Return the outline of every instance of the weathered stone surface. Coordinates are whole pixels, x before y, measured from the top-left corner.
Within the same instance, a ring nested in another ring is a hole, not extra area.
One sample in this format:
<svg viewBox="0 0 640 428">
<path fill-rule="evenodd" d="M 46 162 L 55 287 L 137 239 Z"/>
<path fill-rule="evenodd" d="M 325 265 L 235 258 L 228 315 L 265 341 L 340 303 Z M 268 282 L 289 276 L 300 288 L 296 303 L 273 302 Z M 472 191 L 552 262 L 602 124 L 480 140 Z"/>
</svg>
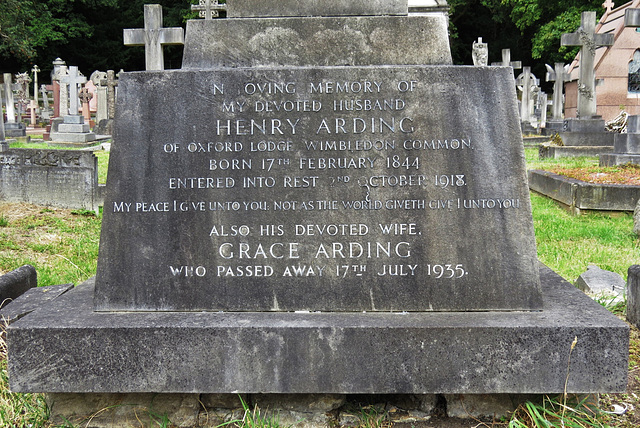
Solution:
<svg viewBox="0 0 640 428">
<path fill-rule="evenodd" d="M 545 299 L 543 312 L 458 313 L 97 313 L 92 311 L 92 287 L 90 281 L 65 294 L 46 307 L 8 326 L 10 388 L 16 392 L 143 392 L 224 393 L 247 392 L 290 393 L 375 393 L 420 394 L 559 393 L 564 391 L 570 346 L 576 336 L 578 341 L 573 353 L 566 391 L 580 393 L 625 391 L 627 376 L 628 326 L 546 267 L 541 272 Z M 42 370 L 42 361 L 47 361 L 47 370 Z"/>
<path fill-rule="evenodd" d="M 455 394 L 453 395 L 445 395 L 447 407 L 447 414 L 449 417 L 462 418 L 489 418 L 497 420 L 513 411 L 522 403 L 526 401 L 537 397 L 529 395 L 505 394 L 480 394 L 476 395 L 462 394 Z"/>
<path fill-rule="evenodd" d="M 217 408 L 234 409 L 243 407 L 242 400 L 244 400 L 245 404 L 248 402 L 247 397 L 239 394 L 202 394 L 200 398 L 201 401 L 206 408 Z"/>
<path fill-rule="evenodd" d="M 599 166 L 611 166 L 629 164 L 640 164 L 640 155 L 619 153 L 609 153 L 605 154 L 600 154 L 600 159 Z"/>
<path fill-rule="evenodd" d="M 302 395 L 292 394 L 255 394 L 251 396 L 251 403 L 261 408 L 276 408 L 296 412 L 328 412 L 336 409 L 345 404 L 346 396 L 342 394 L 306 394 Z"/>
<path fill-rule="evenodd" d="M 7 323 L 13 322 L 45 305 L 58 297 L 73 288 L 73 284 L 66 284 L 41 287 L 36 287 L 34 279 L 33 288 L 29 288 L 25 293 L 4 306 L 0 311 L 0 318 Z M 35 278 L 35 268 L 33 272 Z M 2 278 L 0 279 L 1 284 Z"/>
<path fill-rule="evenodd" d="M 517 119 L 511 68 L 429 67 L 395 67 L 274 69 L 124 74 L 119 81 L 122 94 L 107 187 L 101 244 L 96 287 L 97 310 L 224 311 L 451 311 L 541 309 L 536 253 L 522 146 Z M 344 107 L 362 96 L 388 102 L 384 110 L 356 111 Z M 285 93 L 257 94 L 258 87 L 277 93 L 273 82 L 286 82 Z M 185 93 L 201 94 L 177 111 Z M 336 93 L 338 84 L 349 86 L 349 93 Z M 494 251 L 483 251 L 489 241 Z"/>
<path fill-rule="evenodd" d="M 626 284 L 624 280 L 619 274 L 601 269 L 595 265 L 589 265 L 586 272 L 585 272 L 579 276 L 575 283 L 576 287 L 584 292 L 596 294 L 603 293 L 611 295 L 624 295 L 625 293 Z"/>
<path fill-rule="evenodd" d="M 318 0 L 307 1 L 293 0 L 235 0 L 227 4 L 227 17 L 231 18 L 244 17 L 307 16 L 340 16 L 359 15 L 363 16 L 370 15 L 406 15 L 408 11 L 407 0 L 357 0 L 330 2 Z"/>
<path fill-rule="evenodd" d="M 30 265 L 24 265 L 4 275 L 0 276 L 0 308 L 5 307 L 12 301 L 22 295 L 30 289 L 37 286 L 37 273 L 34 267 Z"/>
<path fill-rule="evenodd" d="M 633 265 L 628 269 L 627 288 L 627 301 L 626 320 L 640 328 L 640 265 Z"/>
<path fill-rule="evenodd" d="M 182 69 L 208 69 L 220 67 L 306 66 L 434 65 L 452 63 L 448 41 L 447 18 L 443 16 L 422 16 L 295 18 L 196 20 L 188 20 Z"/>
<path fill-rule="evenodd" d="M 48 206 L 56 206 L 66 208 L 97 210 L 95 195 L 98 184 L 97 159 L 92 152 L 69 150 L 11 149 L 0 154 L 0 200 L 12 202 L 25 202 Z"/>
<path fill-rule="evenodd" d="M 172 426 L 190 428 L 196 426 L 201 405 L 198 400 L 198 394 L 84 394 L 50 393 L 46 395 L 46 400 L 52 416 L 50 422 L 54 424 L 66 424 L 71 423 L 90 428 L 119 428 L 127 426 L 156 426 L 157 422 L 164 420 L 170 421 Z"/>
</svg>

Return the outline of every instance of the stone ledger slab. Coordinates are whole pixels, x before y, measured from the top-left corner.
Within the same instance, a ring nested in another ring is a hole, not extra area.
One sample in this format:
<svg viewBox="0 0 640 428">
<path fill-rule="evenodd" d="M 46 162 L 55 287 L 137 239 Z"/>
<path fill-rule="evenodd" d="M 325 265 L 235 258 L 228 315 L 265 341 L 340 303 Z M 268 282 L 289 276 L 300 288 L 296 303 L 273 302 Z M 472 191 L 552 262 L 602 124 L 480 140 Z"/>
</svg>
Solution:
<svg viewBox="0 0 640 428">
<path fill-rule="evenodd" d="M 385 393 L 414 394 L 562 393 L 568 376 L 567 391 L 573 393 L 623 392 L 626 388 L 629 326 L 546 267 L 541 267 L 545 310 L 538 312 L 469 313 L 99 313 L 92 311 L 93 280 L 89 281 L 66 293 L 49 305 L 13 323 L 8 329 L 10 387 L 13 392 L 159 392 L 184 393 Z M 577 341 L 567 370 L 570 349 L 575 337 Z"/>
<path fill-rule="evenodd" d="M 420 65 L 451 64 L 452 60 L 448 42 L 447 18 L 442 16 L 394 16 L 290 18 L 191 20 L 187 23 L 182 69 L 207 69 L 221 67 L 299 66 L 345 65 L 356 66 L 379 65 L 402 65 L 409 64 Z"/>
<path fill-rule="evenodd" d="M 341 16 L 358 15 L 362 16 L 373 15 L 408 15 L 408 0 L 357 0 L 330 2 L 319 0 L 301 2 L 297 0 L 235 0 L 227 3 L 227 17 L 231 18 L 244 17 L 300 16 Z"/>
<path fill-rule="evenodd" d="M 96 285 L 97 310 L 224 311 L 420 311 L 541 310 L 536 253 L 523 153 L 520 134 L 510 68 L 413 67 L 232 69 L 196 72 L 130 73 L 121 76 L 118 117 L 107 185 L 101 246 Z M 185 108 L 175 111 L 186 93 L 195 94 Z"/>
</svg>

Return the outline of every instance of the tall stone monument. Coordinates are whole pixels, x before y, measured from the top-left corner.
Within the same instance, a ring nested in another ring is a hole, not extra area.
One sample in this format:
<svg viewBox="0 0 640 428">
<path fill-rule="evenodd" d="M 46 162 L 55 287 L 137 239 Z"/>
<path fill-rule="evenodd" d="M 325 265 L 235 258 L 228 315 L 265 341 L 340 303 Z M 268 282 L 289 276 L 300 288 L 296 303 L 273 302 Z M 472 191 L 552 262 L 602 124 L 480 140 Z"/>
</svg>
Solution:
<svg viewBox="0 0 640 428">
<path fill-rule="evenodd" d="M 87 80 L 85 76 L 80 73 L 77 66 L 69 66 L 67 74 L 60 78 L 61 88 L 68 88 L 69 107 L 66 110 L 66 104 L 62 107 L 60 112 L 63 116 L 63 122 L 58 124 L 57 127 L 53 128 L 50 137 L 52 141 L 59 143 L 69 143 L 75 145 L 89 145 L 96 140 L 96 134 L 90 131 L 90 123 L 85 123 L 85 119 L 83 115 L 79 114 L 79 108 L 80 101 L 79 94 L 83 85 Z"/>
<path fill-rule="evenodd" d="M 596 112 L 596 88 L 595 67 L 596 49 L 601 46 L 612 46 L 614 39 L 614 34 L 599 34 L 595 33 L 596 21 L 596 12 L 582 12 L 580 28 L 574 33 L 563 34 L 561 40 L 562 46 L 580 46 L 577 110 L 577 118 L 564 118 L 563 130 L 560 134 L 565 146 L 591 146 L 594 154 L 605 151 L 613 145 L 613 134 L 605 132 L 605 122 Z M 582 149 L 577 149 L 582 156 L 587 153 Z"/>
<path fill-rule="evenodd" d="M 6 113 L 6 121 L 4 124 L 5 137 L 21 137 L 26 136 L 26 128 L 25 124 L 21 122 L 19 118 L 16 118 L 15 103 L 14 92 L 13 77 L 11 73 L 3 73 L 4 102 Z"/>
<path fill-rule="evenodd" d="M 407 0 L 322 2 L 307 0 L 229 0 L 226 19 L 188 21 L 182 70 L 121 73 L 97 276 L 8 328 L 11 390 L 62 393 L 160 393 L 201 398 L 201 394 L 269 393 L 274 394 L 486 394 L 623 391 L 626 384 L 628 326 L 546 268 L 538 265 L 512 71 L 509 67 L 452 67 L 445 14 L 408 15 Z M 571 352 L 571 371 L 567 377 L 567 361 Z"/>
<path fill-rule="evenodd" d="M 554 69 L 549 64 L 545 64 L 547 72 L 545 77 L 547 82 L 554 82 L 553 98 L 552 105 L 552 120 L 547 122 L 547 130 L 556 132 L 562 130 L 564 125 L 564 118 L 563 114 L 564 108 L 564 82 L 569 81 L 570 76 L 566 71 L 564 63 L 555 63 Z"/>
</svg>

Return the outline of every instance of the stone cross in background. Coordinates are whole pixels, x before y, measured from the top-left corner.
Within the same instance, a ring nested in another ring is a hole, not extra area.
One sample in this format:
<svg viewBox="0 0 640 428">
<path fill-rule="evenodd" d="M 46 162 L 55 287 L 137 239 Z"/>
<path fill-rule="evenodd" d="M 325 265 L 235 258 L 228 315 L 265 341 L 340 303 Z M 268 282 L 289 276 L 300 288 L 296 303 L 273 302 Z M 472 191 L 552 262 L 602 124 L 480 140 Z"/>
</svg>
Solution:
<svg viewBox="0 0 640 428">
<path fill-rule="evenodd" d="M 58 70 L 55 75 L 54 80 L 58 82 L 58 103 L 54 104 L 54 116 L 57 117 L 68 114 L 69 102 L 68 89 L 68 85 L 62 82 L 62 79 L 68 75 L 68 68 L 65 64 L 58 67 Z M 55 93 L 54 98 L 55 100 Z"/>
<path fill-rule="evenodd" d="M 501 66 L 510 67 L 515 70 L 523 68 L 522 67 L 522 62 L 520 61 L 511 61 L 511 56 L 510 49 L 506 48 L 508 49 L 502 49 L 502 61 L 500 62 L 494 62 L 490 64 L 493 66 Z"/>
<path fill-rule="evenodd" d="M 482 37 L 479 37 L 477 42 L 474 42 L 472 46 L 472 57 L 474 66 L 488 66 L 488 44 L 482 42 Z"/>
<path fill-rule="evenodd" d="M 124 29 L 124 44 L 128 46 L 145 46 L 145 62 L 147 71 L 160 70 L 164 70 L 163 45 L 180 45 L 184 44 L 184 31 L 181 27 L 167 28 L 162 28 L 163 18 L 162 5 L 152 4 L 150 5 L 144 5 L 144 29 Z"/>
<path fill-rule="evenodd" d="M 564 82 L 570 81 L 570 75 L 566 72 L 564 63 L 555 63 L 555 69 L 549 65 L 545 64 L 547 70 L 546 77 L 546 81 L 549 82 L 553 81 L 554 85 L 552 115 L 552 120 L 562 120 L 563 116 L 564 92 Z"/>
<path fill-rule="evenodd" d="M 82 114 L 88 124 L 89 120 L 90 122 L 91 117 L 90 112 L 89 103 L 93 97 L 93 94 L 89 90 L 89 89 L 85 87 L 80 90 L 78 96 L 81 103 L 82 110 Z"/>
<path fill-rule="evenodd" d="M 78 66 L 70 66 L 68 71 L 68 75 L 62 77 L 61 82 L 65 85 L 69 84 L 69 107 L 68 114 L 65 110 L 61 113 L 64 114 L 78 115 L 79 108 L 78 103 L 79 99 L 78 97 L 79 89 L 79 85 L 83 84 L 87 81 L 86 77 L 81 74 L 78 70 Z"/>
<path fill-rule="evenodd" d="M 96 86 L 97 90 L 96 122 L 96 124 L 99 124 L 101 120 L 105 120 L 108 119 L 108 115 L 107 92 L 107 87 L 101 82 L 105 81 L 106 84 L 107 74 L 108 73 L 96 70 L 91 74 L 90 79 Z"/>
<path fill-rule="evenodd" d="M 19 112 L 18 117 L 18 121 L 20 121 L 22 114 L 26 112 L 30 105 L 29 101 L 29 84 L 32 81 L 30 77 L 27 72 L 16 74 L 16 83 L 15 88 L 17 91 Z"/>
<path fill-rule="evenodd" d="M 199 0 L 199 5 L 191 5 L 191 10 L 195 11 L 199 11 L 199 17 L 206 19 L 206 20 L 219 17 L 219 10 L 226 10 L 226 4 L 219 4 L 218 0 Z"/>
<path fill-rule="evenodd" d="M 34 99 L 36 107 L 37 109 L 39 104 L 38 95 L 38 74 L 40 71 L 39 67 L 36 65 L 34 65 L 31 71 L 33 72 L 34 78 L 33 76 L 34 88 Z"/>
<path fill-rule="evenodd" d="M 108 70 L 106 74 L 106 79 L 101 81 L 101 85 L 102 85 L 107 87 L 107 113 L 108 119 L 115 119 L 116 90 L 118 83 L 115 74 L 114 70 Z"/>
<path fill-rule="evenodd" d="M 521 122 L 528 122 L 532 119 L 530 114 L 531 108 L 532 94 L 537 86 L 537 79 L 531 72 L 531 67 L 524 67 L 522 72 L 516 80 L 516 84 L 517 84 L 522 93 L 521 100 Z"/>
<path fill-rule="evenodd" d="M 7 123 L 15 123 L 16 121 L 13 90 L 12 79 L 12 75 L 9 73 L 3 73 L 4 85 L 4 98 L 5 102 L 7 119 Z"/>
<path fill-rule="evenodd" d="M 581 25 L 577 32 L 563 34 L 561 40 L 561 46 L 580 46 L 579 63 L 578 98 L 577 103 L 577 117 L 587 119 L 596 116 L 595 61 L 596 49 L 601 46 L 609 46 L 613 45 L 614 39 L 614 34 L 595 34 L 596 18 L 596 12 L 590 11 L 588 12 L 583 12 L 581 16 Z"/>
</svg>

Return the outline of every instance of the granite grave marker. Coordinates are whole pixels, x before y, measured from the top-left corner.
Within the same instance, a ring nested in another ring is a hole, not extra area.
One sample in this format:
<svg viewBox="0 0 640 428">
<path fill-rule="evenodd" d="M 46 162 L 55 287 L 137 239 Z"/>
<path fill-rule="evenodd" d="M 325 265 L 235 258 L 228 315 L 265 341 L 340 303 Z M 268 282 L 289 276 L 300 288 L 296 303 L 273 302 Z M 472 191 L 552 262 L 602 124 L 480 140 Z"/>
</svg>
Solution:
<svg viewBox="0 0 640 428">
<path fill-rule="evenodd" d="M 407 15 L 407 1 L 331 2 L 330 17 L 312 0 L 291 2 L 251 2 L 242 18 L 188 21 L 183 70 L 121 73 L 97 277 L 9 326 L 9 377 L 13 391 L 198 394 L 211 393 L 459 394 L 624 391 L 628 349 L 628 326 L 537 262 L 512 70 L 506 67 L 452 67 L 445 14 Z M 575 336 L 579 341 L 571 356 L 571 376 L 567 379 L 565 362 Z M 246 1 L 228 2 L 237 12 Z"/>
</svg>

